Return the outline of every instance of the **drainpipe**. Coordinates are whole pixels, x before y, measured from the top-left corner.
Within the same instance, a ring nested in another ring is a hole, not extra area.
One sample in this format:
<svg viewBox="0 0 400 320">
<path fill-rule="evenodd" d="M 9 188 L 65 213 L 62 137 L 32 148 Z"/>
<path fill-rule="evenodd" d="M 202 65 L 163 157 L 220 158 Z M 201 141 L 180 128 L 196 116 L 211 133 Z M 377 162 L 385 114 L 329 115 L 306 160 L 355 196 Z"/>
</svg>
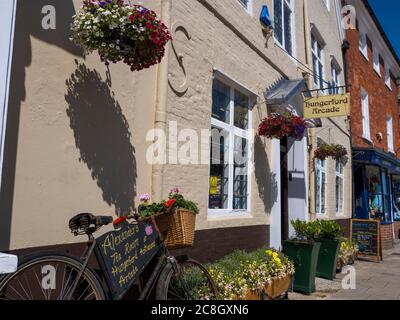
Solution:
<svg viewBox="0 0 400 320">
<path fill-rule="evenodd" d="M 313 178 L 313 174 L 314 170 L 313 161 L 312 148 L 310 148 L 314 139 L 314 129 L 307 129 L 308 140 L 308 144 L 307 148 L 308 156 L 308 167 L 309 171 L 308 184 L 308 197 L 309 219 L 313 215 L 315 215 L 315 209 L 313 203 L 313 198 L 312 185 L 314 185 Z M 313 70 L 312 62 L 311 41 L 310 25 L 309 14 L 309 0 L 304 0 L 303 3 L 304 27 L 305 54 L 307 68 L 310 70 Z M 313 81 L 312 77 L 309 73 L 307 76 L 307 85 L 310 90 L 313 86 Z"/>
<path fill-rule="evenodd" d="M 167 109 L 168 87 L 169 58 L 170 44 L 168 44 L 165 51 L 165 55 L 161 63 L 158 64 L 157 72 L 156 95 L 154 129 L 161 130 L 166 133 L 167 119 Z M 152 196 L 154 201 L 159 201 L 162 199 L 163 183 L 163 164 L 152 164 Z M 166 26 L 171 30 L 171 14 L 172 0 L 161 0 L 161 18 Z"/>
</svg>

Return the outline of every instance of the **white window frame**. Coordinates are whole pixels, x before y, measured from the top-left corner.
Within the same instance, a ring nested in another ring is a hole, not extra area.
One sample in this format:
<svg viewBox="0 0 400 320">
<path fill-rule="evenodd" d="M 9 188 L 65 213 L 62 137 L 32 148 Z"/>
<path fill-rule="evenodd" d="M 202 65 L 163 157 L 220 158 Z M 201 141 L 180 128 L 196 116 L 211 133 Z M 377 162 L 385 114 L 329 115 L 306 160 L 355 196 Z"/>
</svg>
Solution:
<svg viewBox="0 0 400 320">
<path fill-rule="evenodd" d="M 311 41 L 312 48 L 311 48 L 313 60 L 313 71 L 317 76 L 319 83 L 315 83 L 315 78 L 313 75 L 313 83 L 315 88 L 318 89 L 323 88 L 319 91 L 324 94 L 325 84 L 325 71 L 324 56 L 325 52 L 324 51 L 324 46 L 321 40 L 317 35 L 313 33 L 311 39 L 314 38 L 316 42 Z M 314 61 L 314 57 L 315 57 L 318 64 L 318 68 L 315 68 Z M 318 57 L 318 45 L 320 48 L 320 55 L 322 56 Z M 322 67 L 322 75 L 320 72 L 320 67 L 319 69 L 320 64 Z"/>
<path fill-rule="evenodd" d="M 392 90 L 391 82 L 390 69 L 389 67 L 385 65 L 385 83 L 387 87 L 391 90 Z"/>
<path fill-rule="evenodd" d="M 14 39 L 15 17 L 17 0 L 1 0 L 0 3 L 0 185 L 2 180 L 2 172 L 4 153 L 4 149 L 6 128 L 9 96 L 11 68 L 12 62 L 13 45 Z"/>
<path fill-rule="evenodd" d="M 248 0 L 247 5 L 244 4 L 241 0 L 237 0 L 247 13 L 252 16 L 252 13 L 253 9 L 252 11 L 253 6 L 252 1 L 254 0 Z"/>
<path fill-rule="evenodd" d="M 322 216 L 326 214 L 326 191 L 327 173 L 326 166 L 327 162 L 322 160 L 316 159 L 315 166 L 316 169 L 315 174 L 315 208 L 316 214 Z M 320 192 L 318 193 L 317 181 L 318 181 L 317 177 L 319 176 L 319 181 L 322 182 L 322 175 L 325 174 L 325 181 L 323 191 L 324 191 L 322 194 L 322 183 L 320 188 Z M 322 198 L 324 198 L 324 210 L 322 213 Z M 318 198 L 321 208 L 317 208 L 317 200 Z M 324 197 L 322 197 L 322 196 L 324 192 Z"/>
<path fill-rule="evenodd" d="M 394 153 L 394 148 L 393 129 L 393 119 L 391 115 L 388 115 L 387 120 L 386 118 L 387 136 L 388 151 Z"/>
<path fill-rule="evenodd" d="M 374 49 L 373 50 L 373 63 L 374 71 L 381 77 L 382 77 L 380 67 L 380 56 L 379 52 L 376 48 Z"/>
<path fill-rule="evenodd" d="M 229 164 L 228 187 L 228 208 L 224 209 L 209 209 L 209 194 L 207 204 L 208 212 L 208 217 L 213 218 L 236 217 L 249 216 L 251 212 L 251 181 L 252 149 L 252 138 L 251 134 L 252 124 L 252 113 L 251 106 L 253 105 L 255 94 L 249 91 L 249 90 L 225 75 L 218 72 L 214 75 L 214 79 L 219 81 L 230 87 L 230 95 L 229 114 L 230 120 L 229 124 L 211 117 L 211 127 L 215 127 L 227 131 L 229 134 L 229 139 L 228 143 L 229 147 Z M 247 209 L 239 210 L 233 210 L 234 166 L 234 150 L 235 136 L 243 138 L 247 140 L 247 153 L 248 157 L 247 166 L 248 171 L 247 174 L 248 179 L 247 184 Z M 246 130 L 234 126 L 234 94 L 235 90 L 249 97 L 248 129 Z"/>
<path fill-rule="evenodd" d="M 361 98 L 362 114 L 363 134 L 363 138 L 369 141 L 371 141 L 370 127 L 369 105 L 369 96 L 365 89 L 361 88 Z"/>
<path fill-rule="evenodd" d="M 361 31 L 360 30 L 359 45 L 359 49 L 362 54 L 366 59 L 369 62 L 368 51 L 367 35 L 365 32 Z"/>
<path fill-rule="evenodd" d="M 339 215 L 343 215 L 344 213 L 344 167 L 343 163 L 340 159 L 336 159 L 335 168 L 335 202 L 336 200 L 335 206 L 336 214 Z M 338 177 L 341 182 L 341 186 L 342 198 L 340 202 L 338 197 L 339 195 L 340 194 L 336 194 L 337 186 L 337 179 Z M 337 170 L 337 166 L 338 162 L 340 164 L 342 171 L 343 172 L 341 172 Z M 338 205 L 341 201 L 340 206 L 338 211 Z"/>
<path fill-rule="evenodd" d="M 296 45 L 295 47 L 296 40 L 294 26 L 295 26 L 294 1 L 296 0 L 278 0 L 276 1 L 281 1 L 282 5 L 282 10 L 281 14 L 282 22 L 282 43 L 277 39 L 275 35 L 275 30 L 274 32 L 274 36 L 275 44 L 276 44 L 286 52 L 288 53 L 288 55 L 295 58 L 296 56 Z M 291 44 L 292 50 L 291 55 L 287 50 L 286 46 L 285 29 L 284 8 L 285 4 L 287 4 L 291 10 L 290 22 L 291 28 Z M 274 1 L 276 0 L 272 0 L 272 16 L 275 17 L 275 10 Z M 273 26 L 274 24 L 275 26 L 275 20 L 274 22 Z"/>
<path fill-rule="evenodd" d="M 331 63 L 331 78 L 332 94 L 339 94 L 340 89 L 338 87 L 342 86 L 341 85 L 341 81 L 340 72 L 333 61 Z"/>
</svg>

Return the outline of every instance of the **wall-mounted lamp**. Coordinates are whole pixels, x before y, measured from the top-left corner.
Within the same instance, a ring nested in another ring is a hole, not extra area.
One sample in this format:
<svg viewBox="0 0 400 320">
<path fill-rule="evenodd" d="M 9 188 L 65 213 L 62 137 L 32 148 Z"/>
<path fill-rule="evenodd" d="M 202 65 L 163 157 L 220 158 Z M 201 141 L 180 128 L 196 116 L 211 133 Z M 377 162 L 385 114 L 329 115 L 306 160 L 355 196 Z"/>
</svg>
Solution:
<svg viewBox="0 0 400 320">
<path fill-rule="evenodd" d="M 260 16 L 260 21 L 263 27 L 263 32 L 266 38 L 267 38 L 267 42 L 272 35 L 273 33 L 273 22 L 270 16 L 268 6 L 263 4 Z"/>
</svg>

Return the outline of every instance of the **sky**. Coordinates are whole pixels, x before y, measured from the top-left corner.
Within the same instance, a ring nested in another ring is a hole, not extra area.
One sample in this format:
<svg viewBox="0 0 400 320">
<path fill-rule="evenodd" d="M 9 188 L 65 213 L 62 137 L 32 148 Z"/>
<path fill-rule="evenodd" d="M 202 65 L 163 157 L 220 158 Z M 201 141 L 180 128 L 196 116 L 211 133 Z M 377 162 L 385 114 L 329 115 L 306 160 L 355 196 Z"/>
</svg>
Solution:
<svg viewBox="0 0 400 320">
<path fill-rule="evenodd" d="M 399 25 L 400 11 L 400 0 L 368 0 L 386 33 L 396 51 L 398 56 L 400 57 L 400 29 Z"/>
</svg>

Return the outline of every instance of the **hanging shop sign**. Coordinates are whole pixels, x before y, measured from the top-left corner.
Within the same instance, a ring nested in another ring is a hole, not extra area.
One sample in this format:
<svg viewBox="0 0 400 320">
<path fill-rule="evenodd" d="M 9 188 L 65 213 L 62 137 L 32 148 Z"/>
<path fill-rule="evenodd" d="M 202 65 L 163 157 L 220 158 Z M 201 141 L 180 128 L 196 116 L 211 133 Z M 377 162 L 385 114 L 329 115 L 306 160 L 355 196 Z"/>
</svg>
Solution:
<svg viewBox="0 0 400 320">
<path fill-rule="evenodd" d="M 341 94 L 337 95 L 329 95 L 306 99 L 304 103 L 304 118 L 308 119 L 325 118 L 329 118 L 342 116 L 346 116 L 350 115 L 350 94 Z"/>
</svg>

